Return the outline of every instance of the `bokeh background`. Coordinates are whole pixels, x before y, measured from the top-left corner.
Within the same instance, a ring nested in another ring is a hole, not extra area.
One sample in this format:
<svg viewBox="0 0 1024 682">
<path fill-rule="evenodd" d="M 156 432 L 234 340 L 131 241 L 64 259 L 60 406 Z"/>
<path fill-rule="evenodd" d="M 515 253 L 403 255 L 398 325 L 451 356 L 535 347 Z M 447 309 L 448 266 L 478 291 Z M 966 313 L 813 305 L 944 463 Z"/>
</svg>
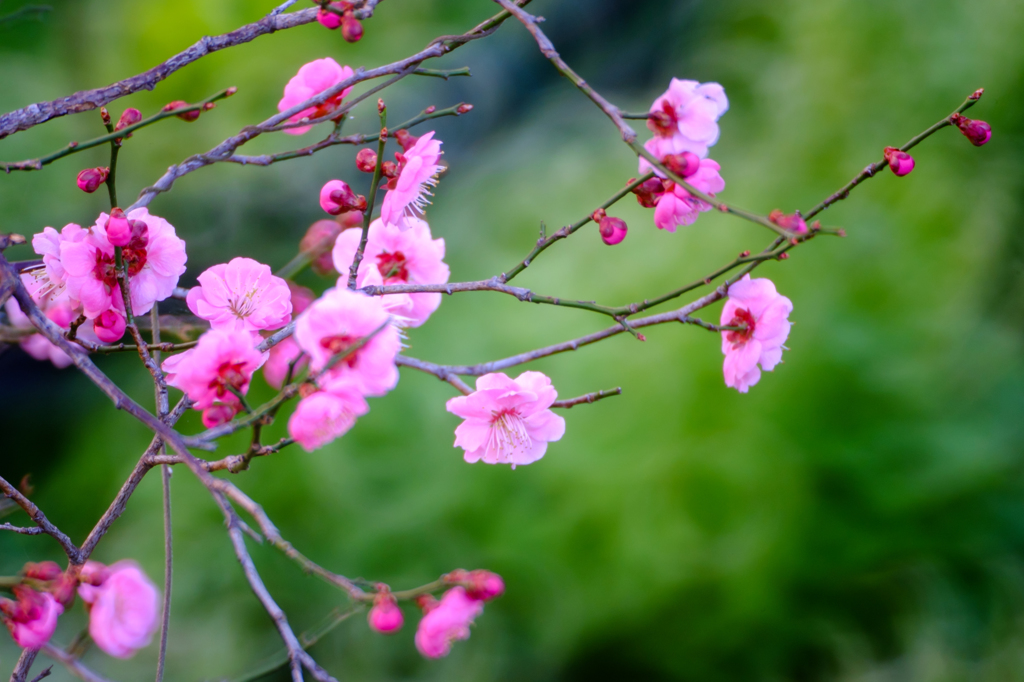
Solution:
<svg viewBox="0 0 1024 682">
<path fill-rule="evenodd" d="M 727 0 L 537 0 L 532 6 L 565 58 L 598 89 L 625 109 L 643 110 L 674 76 L 723 83 L 732 102 L 712 157 L 722 163 L 726 200 L 756 211 L 808 209 L 871 161 L 945 115 L 979 86 L 987 92 L 972 114 L 993 124 L 993 140 L 980 150 L 949 129 L 917 148 L 913 175 L 877 177 L 823 217 L 848 231 L 847 239 L 822 238 L 761 269 L 795 304 L 787 361 L 745 396 L 723 387 L 718 337 L 697 328 L 655 327 L 644 344 L 625 336 L 532 366 L 550 374 L 563 397 L 622 385 L 624 396 L 567 412 L 567 435 L 537 464 L 516 469 L 465 464 L 451 444 L 458 420 L 443 409 L 453 390 L 429 375 L 410 373 L 345 438 L 311 455 L 293 447 L 236 477 L 302 552 L 336 571 L 409 588 L 458 566 L 497 570 L 509 586 L 446 660 L 425 662 L 413 649 L 414 611 L 396 637 L 375 636 L 357 614 L 315 646 L 314 656 L 342 680 L 1024 680 L 1024 225 L 1023 5 L 1013 0 Z M 428 106 L 473 102 L 472 115 L 436 122 L 449 166 L 428 216 L 436 235 L 445 237 L 454 280 L 478 279 L 503 271 L 526 255 L 543 220 L 551 230 L 582 217 L 636 173 L 635 160 L 606 119 L 543 60 L 521 26 L 510 22 L 491 38 L 468 45 L 431 67 L 471 66 L 472 79 L 408 79 L 385 95 L 395 122 Z M 131 198 L 171 164 L 273 114 L 283 86 L 301 64 L 326 55 L 353 66 L 385 63 L 412 53 L 436 35 L 462 32 L 497 10 L 487 0 L 386 0 L 356 46 L 314 24 L 209 56 L 149 91 L 116 102 L 150 113 L 173 99 L 196 100 L 233 84 L 240 92 L 192 125 L 172 120 L 137 133 L 120 154 L 120 193 Z M 79 542 L 104 510 L 150 438 L 143 428 L 111 405 L 74 370 L 58 371 L 10 347 L 0 355 L 0 472 L 11 481 L 32 473 L 37 504 Z M 54 0 L 38 20 L 0 23 L 0 111 L 133 76 L 196 41 L 258 19 L 273 7 L 271 0 Z M 221 165 L 193 173 L 151 204 L 189 243 L 188 285 L 210 265 L 243 254 L 280 267 L 319 212 L 318 189 L 334 176 L 364 186 L 350 148 L 334 148 L 309 159 L 260 168 Z M 237 679 L 280 648 L 279 640 L 236 566 L 219 512 L 185 469 L 173 477 L 175 568 L 168 680 Z M 613 210 L 631 225 L 627 241 L 609 249 L 591 226 L 543 255 L 516 283 L 554 295 L 620 304 L 665 292 L 770 239 L 762 228 L 713 213 L 673 235 L 655 230 L 651 214 L 629 198 Z M 479 293 L 450 297 L 426 326 L 409 333 L 410 355 L 441 362 L 479 362 L 578 336 L 607 325 L 591 313 L 525 305 L 506 295 Z M 70 222 L 88 224 L 106 207 L 103 192 L 84 196 L 73 184 L 78 169 L 106 163 L 99 148 L 33 172 L 0 177 L 0 229 L 28 234 Z M 133 556 L 156 579 L 163 571 L 159 476 L 150 475 L 94 556 L 105 562 Z M 257 565 L 298 631 L 312 627 L 345 599 L 265 546 L 251 546 Z M 0 142 L 5 161 L 32 157 L 102 133 L 98 113 L 63 118 Z M 2 534 L 0 574 L 14 574 L 26 560 L 62 558 L 51 539 Z M 126 662 L 90 650 L 85 663 L 117 680 L 148 679 L 155 665 L 155 644 Z M 148 406 L 152 389 L 134 357 L 104 357 L 99 364 Z M 246 152 L 280 151 L 320 138 L 261 137 Z M 55 640 L 66 644 L 86 621 L 78 604 L 60 622 Z M 355 110 L 348 131 L 372 131 L 376 114 L 370 104 Z M 0 636 L 0 672 L 12 669 L 18 650 Z M 220 447 L 221 456 L 243 449 L 244 435 Z M 305 272 L 300 281 L 321 290 L 330 283 Z M 192 414 L 180 423 L 187 433 L 201 428 Z M 257 379 L 254 400 L 272 395 Z M 23 6 L 6 0 L 0 15 Z"/>
</svg>

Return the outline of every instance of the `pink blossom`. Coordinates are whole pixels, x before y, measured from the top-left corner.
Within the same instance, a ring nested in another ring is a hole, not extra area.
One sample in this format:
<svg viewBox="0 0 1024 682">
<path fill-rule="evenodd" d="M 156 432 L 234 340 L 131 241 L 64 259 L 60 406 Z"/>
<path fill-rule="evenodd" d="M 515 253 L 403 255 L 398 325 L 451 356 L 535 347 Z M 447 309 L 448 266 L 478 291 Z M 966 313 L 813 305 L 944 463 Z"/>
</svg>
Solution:
<svg viewBox="0 0 1024 682">
<path fill-rule="evenodd" d="M 127 214 L 132 228 L 131 240 L 123 249 L 123 257 L 128 264 L 130 283 L 130 298 L 134 314 L 141 315 L 149 312 L 155 302 L 164 300 L 171 296 L 180 276 L 185 270 L 186 255 L 184 241 L 177 237 L 173 226 L 162 218 L 150 214 L 146 208 L 138 208 Z M 60 246 L 60 262 L 65 271 L 68 293 L 73 300 L 81 302 L 86 318 L 93 319 L 112 308 L 122 311 L 124 307 L 116 276 L 115 251 L 106 234 L 107 214 L 101 213 L 95 225 L 70 239 L 62 239 Z"/>
<path fill-rule="evenodd" d="M 407 230 L 414 226 L 410 219 L 423 216 L 424 206 L 429 203 L 425 196 L 430 194 L 428 187 L 436 186 L 437 176 L 443 168 L 437 163 L 441 154 L 441 141 L 433 139 L 434 131 L 430 131 L 419 138 L 413 146 L 402 154 L 396 154 L 400 168 L 398 176 L 389 181 L 387 193 L 382 203 L 381 218 L 385 224 Z"/>
<path fill-rule="evenodd" d="M 455 586 L 444 594 L 439 604 L 421 619 L 415 637 L 416 647 L 423 656 L 430 658 L 440 658 L 449 654 L 453 641 L 469 639 L 469 627 L 477 616 L 483 612 L 483 602 L 468 597 L 464 588 Z"/>
<path fill-rule="evenodd" d="M 341 16 L 332 12 L 327 11 L 325 8 L 321 7 L 317 14 L 317 21 L 327 28 L 333 30 L 341 26 L 342 20 Z M 330 2 L 329 6 L 335 9 L 341 10 L 343 6 L 342 2 Z"/>
<path fill-rule="evenodd" d="M 288 422 L 289 435 L 309 453 L 345 434 L 355 423 L 357 418 L 367 413 L 369 409 L 357 386 L 350 383 L 337 382 L 327 391 L 319 391 L 302 399 Z"/>
<path fill-rule="evenodd" d="M 347 183 L 341 180 L 334 179 L 327 182 L 322 188 L 320 194 L 320 203 L 322 210 L 334 216 L 355 211 L 362 213 L 367 209 L 367 202 L 364 196 L 355 194 Z"/>
<path fill-rule="evenodd" d="M 456 569 L 444 577 L 447 583 L 462 583 L 467 591 L 467 595 L 472 599 L 483 601 L 490 601 L 502 595 L 505 590 L 505 584 L 500 575 L 483 569 L 468 571 L 464 569 Z"/>
<path fill-rule="evenodd" d="M 404 617 L 393 595 L 388 591 L 381 591 L 374 598 L 373 605 L 368 614 L 368 622 L 371 628 L 383 634 L 391 634 L 401 629 L 404 623 Z"/>
<path fill-rule="evenodd" d="M 278 389 L 282 387 L 291 363 L 301 356 L 303 351 L 292 337 L 287 337 L 270 349 L 268 359 L 262 369 L 265 381 L 271 386 Z M 296 364 L 294 370 L 296 376 L 308 363 L 308 358 L 304 356 Z"/>
<path fill-rule="evenodd" d="M 209 429 L 231 421 L 240 409 L 240 405 L 234 404 L 216 403 L 203 410 L 201 420 L 204 426 Z"/>
<path fill-rule="evenodd" d="M 349 66 L 341 66 L 331 58 L 327 57 L 307 63 L 300 68 L 296 76 L 290 79 L 284 90 L 284 95 L 278 105 L 278 111 L 283 112 L 304 102 L 352 77 L 354 72 Z M 298 122 L 305 118 L 313 119 L 325 116 L 336 110 L 351 90 L 351 85 L 330 98 L 321 105 L 307 108 L 292 116 L 289 122 Z M 288 134 L 299 135 L 312 130 L 311 125 L 285 129 Z"/>
<path fill-rule="evenodd" d="M 771 281 L 764 278 L 752 279 L 748 274 L 729 287 L 729 298 L 724 307 L 720 319 L 721 325 L 735 327 L 745 326 L 744 331 L 722 331 L 722 350 L 725 355 L 724 368 L 725 384 L 744 394 L 759 381 L 761 374 L 758 363 L 764 371 L 772 371 L 781 360 L 785 342 L 791 327 L 788 317 L 793 308 L 791 300 L 779 294 Z"/>
<path fill-rule="evenodd" d="M 318 382 L 323 389 L 336 382 L 350 382 L 365 395 L 382 396 L 397 385 L 398 375 L 395 358 L 401 347 L 398 331 L 389 321 L 389 316 L 379 299 L 338 287 L 328 290 L 297 319 L 294 337 L 302 350 L 310 357 L 310 371 L 318 373 L 326 369 L 334 357 L 363 342 L 362 346 L 331 368 Z"/>
<path fill-rule="evenodd" d="M 192 288 L 187 295 L 187 303 L 190 310 L 200 318 L 210 321 L 213 329 L 248 331 L 275 329 L 282 327 L 290 321 L 292 312 L 291 293 L 285 280 L 272 274 L 270 267 L 248 258 L 238 257 L 225 264 L 214 265 L 198 276 L 199 286 Z"/>
<path fill-rule="evenodd" d="M 379 219 L 370 224 L 364 258 L 360 265 L 360 276 L 375 270 L 379 274 L 383 284 L 443 284 L 449 282 L 450 270 L 443 260 L 445 255 L 445 243 L 443 238 L 433 239 L 428 223 L 417 218 L 408 218 L 408 228 L 404 230 L 395 225 L 386 224 Z M 442 295 L 438 293 L 415 293 L 398 299 L 395 295 L 384 296 L 385 305 L 393 314 L 402 318 L 406 326 L 417 327 L 423 324 L 440 305 Z M 335 243 L 333 254 L 335 268 L 346 278 L 361 237 L 357 229 L 341 232 Z M 360 286 L 367 286 L 370 282 L 363 283 L 361 277 Z M 398 302 L 399 306 L 388 306 L 392 302 Z"/>
<path fill-rule="evenodd" d="M 118 341 L 123 337 L 126 327 L 126 318 L 119 312 L 111 309 L 104 312 L 93 321 L 94 332 L 102 343 L 114 343 Z"/>
<path fill-rule="evenodd" d="M 203 334 L 194 348 L 166 359 L 162 365 L 167 377 L 167 383 L 185 392 L 195 404 L 195 409 L 203 410 L 218 402 L 233 405 L 239 402 L 235 392 L 245 395 L 247 391 L 253 374 L 265 362 L 265 356 L 254 347 L 259 339 L 250 332 L 238 331 L 210 330 Z"/>
<path fill-rule="evenodd" d="M 655 145 L 656 149 L 647 148 L 660 159 L 667 154 L 679 154 L 689 151 L 703 158 L 707 155 L 709 147 L 717 142 L 719 135 L 718 119 L 728 110 L 728 102 L 723 87 L 717 83 L 701 83 L 691 80 L 681 80 L 673 78 L 667 91 L 653 102 L 650 110 L 651 116 L 648 120 L 648 126 L 660 142 Z"/>
<path fill-rule="evenodd" d="M 66 281 L 67 276 L 61 261 L 61 246 L 64 241 L 73 242 L 83 240 L 89 234 L 78 225 L 72 223 L 65 226 L 59 234 L 53 227 L 47 227 L 40 233 L 34 235 L 32 241 L 34 251 L 42 257 L 44 267 L 33 269 L 24 274 L 29 274 L 38 282 L 38 286 L 29 288 L 37 304 L 43 305 L 45 299 L 53 300 L 67 299 Z"/>
<path fill-rule="evenodd" d="M 83 583 L 78 589 L 79 595 L 89 606 L 89 634 L 99 648 L 109 655 L 122 659 L 129 658 L 138 650 L 148 645 L 158 625 L 159 603 L 157 588 L 134 561 L 124 560 L 107 567 L 98 577 L 103 577 L 98 584 Z"/>
<path fill-rule="evenodd" d="M 18 601 L 0 598 L 0 615 L 18 646 L 28 649 L 38 649 L 48 642 L 55 630 L 58 618 L 63 612 L 63 606 L 48 592 L 38 592 L 24 585 L 18 585 L 11 589 Z"/>
<path fill-rule="evenodd" d="M 21 273 L 21 279 L 30 295 L 47 317 L 53 322 L 64 329 L 69 329 L 71 323 L 78 315 L 67 296 L 61 296 L 56 299 L 40 294 L 40 290 L 49 285 L 43 279 L 39 279 L 31 273 Z M 41 334 L 33 334 L 22 338 L 19 342 L 22 349 L 34 359 L 43 361 L 48 360 L 58 368 L 65 368 L 72 363 L 70 357 Z M 4 305 L 11 326 L 21 329 L 28 329 L 33 327 L 29 318 L 21 309 L 17 301 L 11 296 Z M 83 340 L 95 343 L 100 341 L 91 328 L 87 325 L 79 328 L 77 336 Z"/>
<path fill-rule="evenodd" d="M 446 410 L 466 420 L 456 428 L 455 447 L 463 448 L 465 461 L 472 463 L 482 460 L 489 464 L 525 465 L 536 461 L 544 456 L 549 442 L 558 441 L 565 433 L 565 420 L 548 409 L 558 396 L 547 375 L 529 370 L 513 380 L 503 373 L 493 373 L 478 377 L 475 390 L 471 395 L 452 398 L 446 404 Z"/>
<path fill-rule="evenodd" d="M 677 226 L 693 224 L 701 213 L 711 210 L 712 206 L 692 195 L 680 185 L 671 182 L 671 187 L 655 199 L 656 203 L 654 220 L 657 227 L 674 233 Z M 697 189 L 712 196 L 724 189 L 725 184 L 719 173 L 720 167 L 718 163 L 710 159 L 703 159 L 699 170 L 687 179 L 688 183 Z"/>
</svg>

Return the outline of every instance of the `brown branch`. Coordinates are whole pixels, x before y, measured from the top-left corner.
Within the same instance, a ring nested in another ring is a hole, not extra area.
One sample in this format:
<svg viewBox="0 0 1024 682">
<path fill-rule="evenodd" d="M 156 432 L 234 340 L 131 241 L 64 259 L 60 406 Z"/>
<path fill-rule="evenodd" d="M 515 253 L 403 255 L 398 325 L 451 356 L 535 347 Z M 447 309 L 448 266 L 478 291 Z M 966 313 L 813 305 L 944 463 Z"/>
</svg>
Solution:
<svg viewBox="0 0 1024 682">
<path fill-rule="evenodd" d="M 110 682 L 112 681 L 96 673 L 82 664 L 76 656 L 50 643 L 46 643 L 40 650 L 43 654 L 65 666 L 70 673 L 84 682 Z"/>
<path fill-rule="evenodd" d="M 15 502 L 23 509 L 42 531 L 56 539 L 61 545 L 72 564 L 81 565 L 84 561 L 81 550 L 77 548 L 67 535 L 58 529 L 46 516 L 40 509 L 11 484 L 0 476 L 0 492 Z M 0 262 L 6 263 L 1 254 Z"/>
<path fill-rule="evenodd" d="M 28 675 L 38 653 L 38 649 L 23 649 L 23 650 L 11 675 L 10 682 L 26 682 Z"/>
<path fill-rule="evenodd" d="M 0 530 L 12 531 L 19 534 L 28 535 L 36 535 L 43 534 L 46 532 L 40 527 L 25 527 L 15 526 L 9 523 L 0 524 Z"/>
<path fill-rule="evenodd" d="M 554 402 L 550 407 L 558 409 L 569 409 L 576 405 L 583 404 L 590 404 L 609 397 L 617 396 L 622 394 L 622 388 L 618 387 L 613 389 L 598 391 L 574 398 Z"/>
<path fill-rule="evenodd" d="M 205 37 L 187 49 L 146 72 L 101 88 L 83 91 L 49 102 L 40 102 L 0 116 L 0 139 L 58 117 L 93 110 L 117 99 L 142 90 L 153 90 L 157 84 L 176 71 L 209 54 L 226 48 L 247 43 L 258 37 L 309 23 L 315 21 L 317 9 L 300 10 L 294 13 L 269 16 L 228 33 L 213 37 Z"/>
</svg>

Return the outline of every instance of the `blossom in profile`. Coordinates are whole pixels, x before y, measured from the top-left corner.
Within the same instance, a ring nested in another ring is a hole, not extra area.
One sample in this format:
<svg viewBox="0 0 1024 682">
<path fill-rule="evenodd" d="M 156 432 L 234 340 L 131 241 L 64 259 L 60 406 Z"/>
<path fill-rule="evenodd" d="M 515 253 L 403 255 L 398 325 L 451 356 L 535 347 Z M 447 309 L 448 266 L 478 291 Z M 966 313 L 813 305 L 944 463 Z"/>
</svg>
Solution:
<svg viewBox="0 0 1024 682">
<path fill-rule="evenodd" d="M 434 139 L 434 131 L 430 131 L 417 139 L 416 143 L 403 153 L 396 153 L 398 164 L 397 176 L 391 179 L 387 186 L 389 190 L 382 201 L 381 218 L 386 225 L 394 226 L 402 230 L 411 229 L 414 224 L 411 219 L 423 216 L 425 206 L 430 203 L 426 197 L 431 194 L 428 188 L 436 185 L 438 173 L 443 169 L 438 163 L 441 153 L 441 141 Z"/>
<path fill-rule="evenodd" d="M 93 582 L 83 582 L 78 589 L 79 595 L 87 605 L 89 612 L 89 634 L 98 647 L 109 655 L 123 659 L 130 658 L 138 650 L 148 645 L 158 626 L 159 604 L 159 594 L 157 588 L 134 561 L 124 560 L 108 566 L 93 566 L 89 576 Z"/>
<path fill-rule="evenodd" d="M 718 120 L 728 109 L 729 105 L 723 87 L 717 83 L 702 83 L 692 80 L 682 80 L 673 78 L 667 91 L 655 100 L 651 107 L 647 125 L 656 136 L 644 145 L 659 160 L 670 154 L 693 153 L 702 158 L 707 156 L 709 147 L 713 146 L 719 138 Z M 645 161 L 641 159 L 641 172 L 646 172 Z"/>
<path fill-rule="evenodd" d="M 280 113 L 304 102 L 352 77 L 354 72 L 349 66 L 340 66 L 333 58 L 328 57 L 310 62 L 302 66 L 294 77 L 290 79 L 284 90 L 284 95 L 277 106 Z M 291 117 L 289 122 L 298 122 L 305 118 L 314 119 L 328 115 L 340 107 L 343 100 L 351 91 L 351 85 L 330 98 L 322 104 L 304 109 Z M 284 129 L 287 134 L 299 135 L 312 130 L 312 125 Z"/>
<path fill-rule="evenodd" d="M 751 279 L 748 273 L 740 280 L 729 287 L 728 300 L 723 308 L 720 320 L 721 326 L 744 327 L 740 330 L 722 330 L 722 350 L 725 356 L 723 369 L 726 385 L 744 393 L 759 381 L 762 369 L 770 372 L 781 360 L 785 342 L 792 327 L 788 317 L 793 308 L 792 302 L 786 297 L 779 294 L 771 281 L 765 278 Z"/>
<path fill-rule="evenodd" d="M 63 613 L 64 607 L 48 592 L 38 592 L 25 585 L 17 585 L 11 588 L 16 600 L 0 598 L 0 616 L 9 630 L 16 644 L 26 649 L 38 649 L 49 641 L 56 627 L 58 618 Z"/>
<path fill-rule="evenodd" d="M 420 621 L 414 640 L 418 651 L 424 656 L 430 658 L 440 658 L 448 655 L 455 641 L 468 639 L 470 634 L 469 628 L 477 616 L 483 612 L 483 603 L 468 596 L 465 589 L 460 586 L 448 590 L 437 605 L 432 608 Z"/>
<path fill-rule="evenodd" d="M 433 239 L 428 223 L 418 218 L 408 218 L 408 229 L 404 230 L 395 225 L 386 224 L 380 219 L 373 221 L 369 227 L 367 243 L 361 263 L 359 285 L 364 286 L 378 283 L 364 280 L 362 276 L 375 271 L 380 277 L 380 284 L 443 284 L 449 282 L 450 268 L 444 263 L 445 243 L 443 238 Z M 407 327 L 420 327 L 440 305 L 442 295 L 438 293 L 415 293 L 406 295 L 383 295 L 385 306 Z M 356 229 L 341 233 L 336 240 L 333 253 L 335 267 L 347 282 L 347 273 L 357 250 L 361 235 Z"/>
<path fill-rule="evenodd" d="M 465 462 L 474 463 L 481 460 L 489 464 L 526 465 L 543 458 L 549 442 L 560 440 L 565 431 L 565 420 L 549 409 L 558 396 L 548 377 L 540 372 L 528 371 L 513 379 L 502 373 L 493 373 L 478 377 L 475 390 L 471 395 L 452 398 L 446 404 L 447 410 L 465 421 L 456 428 L 455 447 L 463 448 Z"/>
<path fill-rule="evenodd" d="M 399 379 L 395 359 L 401 347 L 398 331 L 390 322 L 390 317 L 379 299 L 338 287 L 328 290 L 297 318 L 294 336 L 300 348 L 309 356 L 311 372 L 318 373 L 331 368 L 317 381 L 321 387 L 329 390 L 329 385 L 338 382 L 354 385 L 363 394 L 369 396 L 382 396 L 395 387 Z"/>
<path fill-rule="evenodd" d="M 168 358 L 163 363 L 163 369 L 167 375 L 167 383 L 183 391 L 195 404 L 195 409 L 204 410 L 218 402 L 233 405 L 240 403 L 236 394 L 244 395 L 247 391 L 253 374 L 265 362 L 265 355 L 255 348 L 254 334 L 246 331 L 227 331 L 214 329 L 204 333 L 194 348 Z"/>
<path fill-rule="evenodd" d="M 134 315 L 141 315 L 149 312 L 154 303 L 169 298 L 185 270 L 186 254 L 184 241 L 177 237 L 173 226 L 162 218 L 150 214 L 146 208 L 138 208 L 127 214 L 131 229 L 130 239 L 122 250 L 123 259 L 128 264 L 130 298 Z M 106 226 L 110 217 L 102 212 L 96 222 L 90 229 L 60 241 L 60 262 L 65 272 L 68 295 L 80 303 L 87 318 L 94 319 L 111 308 L 123 309 L 123 302 L 117 281 L 114 245 L 107 239 Z"/>
<path fill-rule="evenodd" d="M 666 180 L 667 189 L 655 198 L 656 203 L 654 218 L 655 226 L 673 233 L 679 225 L 690 225 L 696 221 L 700 213 L 711 210 L 712 206 L 694 196 L 681 185 Z M 725 183 L 719 173 L 720 167 L 718 163 L 710 159 L 702 159 L 699 170 L 687 179 L 688 183 L 698 190 L 713 196 L 724 189 Z"/>
<path fill-rule="evenodd" d="M 248 258 L 238 257 L 225 264 L 214 265 L 198 276 L 199 286 L 192 288 L 187 295 L 187 305 L 195 315 L 210 322 L 213 329 L 241 331 L 252 331 L 278 329 L 290 321 L 292 312 L 291 293 L 286 281 L 272 274 L 270 267 Z"/>
<path fill-rule="evenodd" d="M 289 420 L 288 425 L 289 435 L 308 452 L 312 452 L 343 435 L 354 425 L 358 417 L 368 412 L 369 408 L 358 387 L 351 383 L 335 381 L 329 390 L 316 392 L 303 398 L 299 403 Z"/>
</svg>

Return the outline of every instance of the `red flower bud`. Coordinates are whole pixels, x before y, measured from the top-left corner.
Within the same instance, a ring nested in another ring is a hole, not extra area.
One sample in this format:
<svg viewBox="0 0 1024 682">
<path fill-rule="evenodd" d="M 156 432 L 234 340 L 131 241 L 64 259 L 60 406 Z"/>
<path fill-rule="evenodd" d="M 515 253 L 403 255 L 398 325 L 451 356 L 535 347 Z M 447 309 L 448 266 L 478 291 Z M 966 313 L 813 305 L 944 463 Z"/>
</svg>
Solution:
<svg viewBox="0 0 1024 682">
<path fill-rule="evenodd" d="M 337 29 L 342 24 L 342 17 L 335 13 L 331 12 L 322 7 L 318 12 L 316 19 L 320 23 L 327 28 L 331 30 Z M 331 2 L 329 6 L 340 11 L 342 8 L 341 2 Z"/>
<path fill-rule="evenodd" d="M 356 166 L 361 172 L 371 173 L 375 172 L 378 158 L 377 154 L 372 149 L 364 148 L 357 153 L 356 158 Z"/>
<path fill-rule="evenodd" d="M 132 228 L 124 212 L 119 208 L 113 208 L 105 226 L 107 239 L 113 246 L 120 247 L 124 247 L 131 241 L 132 233 Z"/>
<path fill-rule="evenodd" d="M 808 233 L 808 228 L 805 221 L 799 213 L 789 214 L 785 214 L 780 210 L 776 209 L 771 212 L 768 217 L 771 222 L 788 231 L 801 235 Z"/>
<path fill-rule="evenodd" d="M 626 223 L 622 219 L 613 217 L 605 217 L 599 221 L 599 230 L 603 241 L 608 245 L 615 245 L 620 243 L 625 239 L 628 229 Z"/>
<path fill-rule="evenodd" d="M 474 105 L 467 103 L 462 103 L 457 107 L 456 111 L 458 115 L 466 114 L 474 109 Z"/>
<path fill-rule="evenodd" d="M 685 178 L 689 177 L 697 173 L 700 168 L 701 159 L 696 155 L 690 152 L 684 152 L 680 154 L 671 154 L 666 156 L 662 162 L 667 169 L 678 176 Z"/>
<path fill-rule="evenodd" d="M 992 137 L 991 126 L 985 121 L 970 119 L 958 114 L 954 114 L 951 118 L 951 122 L 955 124 L 966 138 L 976 146 L 981 146 L 987 143 Z"/>
<path fill-rule="evenodd" d="M 374 597 L 373 605 L 368 614 L 368 622 L 371 628 L 382 634 L 391 634 L 401 629 L 404 623 L 404 618 L 395 598 L 384 585 L 382 590 Z"/>
<path fill-rule="evenodd" d="M 50 561 L 44 561 L 39 563 L 27 562 L 22 570 L 22 574 L 27 578 L 43 581 L 48 581 L 53 580 L 62 574 L 62 570 L 56 562 Z"/>
<path fill-rule="evenodd" d="M 416 143 L 419 138 L 410 134 L 407 130 L 401 129 L 394 133 L 395 138 L 404 151 L 408 151 Z"/>
<path fill-rule="evenodd" d="M 382 164 L 382 173 L 384 177 L 391 178 L 396 178 L 399 172 L 398 166 L 395 162 L 387 161 Z"/>
<path fill-rule="evenodd" d="M 431 114 L 435 112 L 436 110 L 436 106 L 432 105 L 426 108 L 425 113 L 427 114 Z"/>
<path fill-rule="evenodd" d="M 192 122 L 198 119 L 202 111 L 197 109 L 192 111 L 180 113 L 175 115 L 180 119 L 188 122 Z M 169 103 L 163 107 L 163 112 L 170 112 L 190 106 L 186 101 L 177 100 Z"/>
<path fill-rule="evenodd" d="M 363 28 L 361 22 L 350 12 L 346 12 L 341 23 L 341 31 L 343 39 L 351 44 L 357 42 L 363 37 Z"/>
<path fill-rule="evenodd" d="M 599 222 L 607 216 L 606 211 L 602 208 L 597 208 L 591 215 L 591 219 L 595 222 Z"/>
<path fill-rule="evenodd" d="M 109 125 L 111 121 L 110 117 L 109 112 L 106 107 L 101 107 L 100 111 L 101 115 L 101 119 L 105 126 Z"/>
<path fill-rule="evenodd" d="M 312 259 L 312 266 L 318 274 L 325 275 L 334 271 L 333 262 L 331 252 L 335 242 L 342 229 L 341 225 L 334 220 L 319 220 L 312 224 L 300 242 L 299 247 L 300 253 L 308 254 Z"/>
<path fill-rule="evenodd" d="M 907 175 L 914 169 L 915 163 L 913 158 L 907 153 L 892 147 L 886 147 L 884 151 L 884 157 L 893 173 L 900 177 Z"/>
<path fill-rule="evenodd" d="M 473 599 L 484 601 L 489 601 L 502 595 L 505 590 L 505 585 L 503 580 L 498 574 L 485 570 L 480 569 L 469 572 L 468 583 L 466 587 L 467 596 Z M 610 220 L 618 220 L 614 218 Z"/>
<path fill-rule="evenodd" d="M 81 170 L 77 177 L 77 186 L 83 191 L 87 193 L 93 193 L 105 182 L 109 174 L 109 169 L 104 167 L 99 167 Z"/>
<path fill-rule="evenodd" d="M 137 109 L 133 108 L 127 108 L 122 114 L 114 129 L 118 131 L 140 122 L 142 118 L 141 112 Z"/>
</svg>

